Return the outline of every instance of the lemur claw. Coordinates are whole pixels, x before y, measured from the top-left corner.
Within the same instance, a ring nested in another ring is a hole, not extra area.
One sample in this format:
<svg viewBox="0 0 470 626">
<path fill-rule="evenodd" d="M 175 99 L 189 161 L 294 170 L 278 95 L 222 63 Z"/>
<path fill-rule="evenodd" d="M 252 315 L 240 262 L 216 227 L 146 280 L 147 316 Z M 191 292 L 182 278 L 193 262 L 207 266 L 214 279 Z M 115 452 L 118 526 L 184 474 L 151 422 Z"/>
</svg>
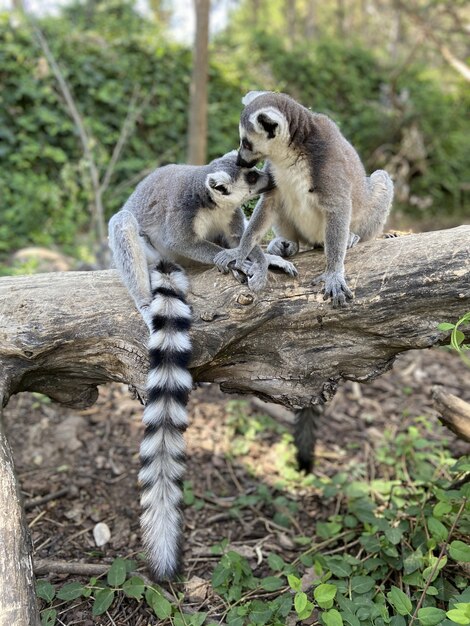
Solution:
<svg viewBox="0 0 470 626">
<path fill-rule="evenodd" d="M 311 284 L 316 285 L 324 281 L 323 294 L 323 299 L 326 300 L 331 296 L 333 308 L 343 307 L 346 306 L 347 299 L 353 299 L 353 294 L 347 285 L 345 278 L 339 272 L 325 272 L 313 280 Z"/>
<path fill-rule="evenodd" d="M 265 254 L 268 260 L 269 268 L 272 269 L 278 269 L 293 277 L 298 276 L 298 271 L 294 264 L 286 260 L 279 256 L 272 254 Z"/>
<path fill-rule="evenodd" d="M 213 261 L 218 270 L 226 274 L 231 268 L 231 264 L 235 263 L 237 259 L 237 255 L 230 249 L 224 249 L 215 256 Z"/>
</svg>

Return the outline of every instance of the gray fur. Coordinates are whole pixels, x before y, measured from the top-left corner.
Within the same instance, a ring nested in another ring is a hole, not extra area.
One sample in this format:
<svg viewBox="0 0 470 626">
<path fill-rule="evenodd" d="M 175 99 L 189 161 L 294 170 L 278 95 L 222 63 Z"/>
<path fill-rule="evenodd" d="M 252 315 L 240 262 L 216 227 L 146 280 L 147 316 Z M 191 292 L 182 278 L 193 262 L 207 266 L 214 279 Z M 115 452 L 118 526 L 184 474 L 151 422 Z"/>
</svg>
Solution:
<svg viewBox="0 0 470 626">
<path fill-rule="evenodd" d="M 238 246 L 245 227 L 245 218 L 240 207 L 243 202 L 259 194 L 274 184 L 268 172 L 237 166 L 237 151 L 233 151 L 205 166 L 169 165 L 157 169 L 141 182 L 120 211 L 111 218 L 109 225 L 109 244 L 113 252 L 114 261 L 123 281 L 148 325 L 150 321 L 148 310 L 152 298 L 151 294 L 148 267 L 164 259 L 176 262 L 186 267 L 196 264 L 214 265 L 214 257 L 226 247 Z M 244 265 L 243 269 L 248 272 L 248 285 L 256 291 L 264 286 L 268 267 L 268 260 L 259 247 L 252 246 L 249 252 L 251 265 Z M 295 267 L 287 262 L 281 269 L 295 275 Z M 247 176 L 253 172 L 258 174 L 257 182 L 247 183 Z"/>
<path fill-rule="evenodd" d="M 245 107 L 240 119 L 240 134 L 239 165 L 252 166 L 262 159 L 268 159 L 267 167 L 276 180 L 276 189 L 263 195 L 258 203 L 238 249 L 221 252 L 216 258 L 216 263 L 221 270 L 235 259 L 237 268 L 253 245 L 258 242 L 271 225 L 277 237 L 268 248 L 268 252 L 285 257 L 295 254 L 301 244 L 325 246 L 326 270 L 315 282 L 324 282 L 324 297 L 332 296 L 333 306 L 343 305 L 352 295 L 344 277 L 344 259 L 347 248 L 381 234 L 391 206 L 393 194 L 393 183 L 386 171 L 378 170 L 368 178 L 357 152 L 344 137 L 335 123 L 327 116 L 310 111 L 285 94 L 268 92 L 250 92 L 243 100 Z"/>
</svg>

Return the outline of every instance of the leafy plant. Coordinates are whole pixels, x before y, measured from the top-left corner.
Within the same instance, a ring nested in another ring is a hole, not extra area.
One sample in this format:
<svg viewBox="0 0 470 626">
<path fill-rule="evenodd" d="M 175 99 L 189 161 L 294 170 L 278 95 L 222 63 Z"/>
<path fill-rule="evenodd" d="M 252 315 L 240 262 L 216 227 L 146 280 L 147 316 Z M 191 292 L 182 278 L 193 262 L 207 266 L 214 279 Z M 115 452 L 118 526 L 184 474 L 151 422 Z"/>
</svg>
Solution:
<svg viewBox="0 0 470 626">
<path fill-rule="evenodd" d="M 463 326 L 470 323 L 470 312 L 464 315 L 454 324 L 446 322 L 440 323 L 437 328 L 442 331 L 451 331 L 450 340 L 450 345 L 461 357 L 467 365 L 470 365 L 470 359 L 466 356 L 466 352 L 470 350 L 470 344 L 465 344 L 465 335 L 459 327 Z"/>
</svg>

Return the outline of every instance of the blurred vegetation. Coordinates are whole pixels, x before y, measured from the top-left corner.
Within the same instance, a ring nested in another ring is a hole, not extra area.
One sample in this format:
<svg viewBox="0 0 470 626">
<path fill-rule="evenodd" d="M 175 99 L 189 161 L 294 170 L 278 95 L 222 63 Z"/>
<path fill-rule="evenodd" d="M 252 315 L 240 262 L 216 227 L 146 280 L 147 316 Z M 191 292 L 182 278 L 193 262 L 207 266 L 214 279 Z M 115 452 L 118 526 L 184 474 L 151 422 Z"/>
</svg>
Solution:
<svg viewBox="0 0 470 626">
<path fill-rule="evenodd" d="M 311 109 L 326 113 L 338 122 L 347 138 L 357 147 L 369 170 L 383 166 L 393 174 L 397 185 L 397 207 L 415 219 L 463 215 L 469 200 L 465 177 L 470 169 L 470 151 L 468 146 L 470 97 L 467 81 L 432 59 L 401 60 L 387 57 L 376 41 L 373 47 L 362 37 L 344 37 L 333 27 L 297 36 L 282 36 L 280 2 L 275 1 L 269 28 L 250 17 L 250 2 L 243 1 L 233 13 L 227 28 L 214 39 L 210 69 L 208 158 L 213 158 L 237 146 L 240 98 L 248 89 L 273 89 L 288 92 Z M 55 17 L 43 18 L 39 24 L 67 80 L 91 140 L 91 150 L 99 172 L 105 172 L 132 102 L 146 102 L 122 151 L 103 199 L 107 217 L 117 210 L 141 178 L 159 164 L 185 161 L 191 49 L 172 40 L 168 30 L 168 10 L 164 21 L 157 9 L 146 18 L 136 12 L 132 0 L 74 2 Z M 76 128 L 68 112 L 56 80 L 28 22 L 19 13 L 0 13 L 0 258 L 25 245 L 58 246 L 70 254 L 92 245 L 93 190 Z"/>
</svg>

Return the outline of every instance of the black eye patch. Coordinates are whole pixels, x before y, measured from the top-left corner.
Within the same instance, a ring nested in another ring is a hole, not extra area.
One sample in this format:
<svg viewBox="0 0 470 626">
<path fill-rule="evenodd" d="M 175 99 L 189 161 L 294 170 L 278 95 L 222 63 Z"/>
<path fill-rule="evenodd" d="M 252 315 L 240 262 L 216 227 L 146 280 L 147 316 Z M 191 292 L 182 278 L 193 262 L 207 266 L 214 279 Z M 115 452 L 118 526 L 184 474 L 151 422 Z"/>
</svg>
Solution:
<svg viewBox="0 0 470 626">
<path fill-rule="evenodd" d="M 251 171 L 246 174 L 246 180 L 249 185 L 254 184 L 257 182 L 259 178 L 259 174 L 255 171 Z"/>
<path fill-rule="evenodd" d="M 241 144 L 244 149 L 251 151 L 253 150 L 253 145 L 250 141 L 245 138 L 243 138 Z"/>
</svg>

